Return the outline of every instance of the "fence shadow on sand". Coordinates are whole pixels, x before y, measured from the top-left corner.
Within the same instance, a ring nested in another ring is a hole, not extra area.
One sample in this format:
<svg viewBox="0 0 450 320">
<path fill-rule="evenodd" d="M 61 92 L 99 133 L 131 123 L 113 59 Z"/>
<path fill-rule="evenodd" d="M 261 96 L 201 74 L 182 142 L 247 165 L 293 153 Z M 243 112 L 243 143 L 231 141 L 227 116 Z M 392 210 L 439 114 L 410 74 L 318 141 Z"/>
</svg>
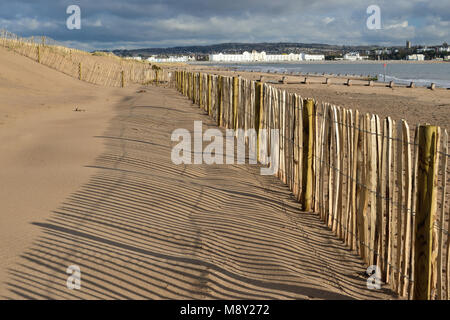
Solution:
<svg viewBox="0 0 450 320">
<path fill-rule="evenodd" d="M 92 166 L 96 172 L 81 189 L 69 196 L 47 221 L 37 221 L 32 224 L 41 230 L 41 235 L 20 258 L 20 263 L 9 270 L 10 276 L 7 284 L 10 294 L 2 298 L 37 299 L 250 299 L 365 299 L 392 298 L 388 290 L 371 291 L 367 289 L 362 261 L 328 230 L 317 215 L 300 213 L 298 204 L 287 187 L 273 177 L 259 176 L 259 166 L 217 165 L 202 165 L 176 166 L 170 160 L 171 145 L 170 136 L 175 128 L 186 128 L 192 130 L 194 120 L 203 120 L 204 126 L 215 127 L 212 121 L 196 107 L 170 89 L 149 88 L 145 94 L 119 108 L 103 137 L 95 137 L 104 141 L 105 149 Z M 81 290 L 68 290 L 66 268 L 75 264 L 81 268 Z"/>
</svg>

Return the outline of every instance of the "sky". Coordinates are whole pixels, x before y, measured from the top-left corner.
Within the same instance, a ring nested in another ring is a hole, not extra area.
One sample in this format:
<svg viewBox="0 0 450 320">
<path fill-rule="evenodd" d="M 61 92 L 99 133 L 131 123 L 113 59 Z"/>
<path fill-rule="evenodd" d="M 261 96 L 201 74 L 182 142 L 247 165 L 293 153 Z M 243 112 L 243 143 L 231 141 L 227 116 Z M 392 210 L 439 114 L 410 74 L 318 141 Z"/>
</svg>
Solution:
<svg viewBox="0 0 450 320">
<path fill-rule="evenodd" d="M 0 0 L 0 27 L 23 37 L 45 35 L 65 45 L 87 50 L 102 49 L 125 49 L 215 44 L 229 42 L 285 42 L 322 43 L 342 45 L 404 45 L 407 39 L 414 44 L 431 45 L 450 41 L 450 0 L 233 0 Z M 78 5 L 80 9 L 81 29 L 67 29 L 66 19 L 70 16 L 66 11 L 69 5 Z M 367 21 L 374 12 L 367 13 L 367 8 L 374 4 L 380 8 L 380 21 L 379 28 L 368 28 Z"/>
</svg>

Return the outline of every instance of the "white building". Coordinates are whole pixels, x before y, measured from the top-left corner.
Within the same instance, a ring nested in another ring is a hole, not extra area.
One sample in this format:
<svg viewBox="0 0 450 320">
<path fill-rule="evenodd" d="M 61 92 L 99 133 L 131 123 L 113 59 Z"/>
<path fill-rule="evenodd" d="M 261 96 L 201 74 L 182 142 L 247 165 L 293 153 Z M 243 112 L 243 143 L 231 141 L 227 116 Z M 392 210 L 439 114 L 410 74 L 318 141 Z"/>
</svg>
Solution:
<svg viewBox="0 0 450 320">
<path fill-rule="evenodd" d="M 302 55 L 302 60 L 307 61 L 321 61 L 325 60 L 325 56 L 323 55 L 304 54 L 300 54 Z"/>
<path fill-rule="evenodd" d="M 417 51 L 419 53 L 427 52 L 428 51 L 435 51 L 435 49 L 433 48 L 429 48 L 426 46 L 422 48 L 418 48 Z"/>
<path fill-rule="evenodd" d="M 134 60 L 141 61 L 142 59 L 142 57 L 125 57 L 125 59 L 130 60 Z"/>
<path fill-rule="evenodd" d="M 209 55 L 209 59 L 210 61 L 219 62 L 254 62 L 265 61 L 267 60 L 267 56 L 265 52 L 258 53 L 257 51 L 252 51 L 254 52 L 250 53 L 246 51 L 242 54 L 225 54 L 221 53 L 217 54 L 213 54 Z"/>
<path fill-rule="evenodd" d="M 324 55 L 319 55 L 297 54 L 292 53 L 288 54 L 268 55 L 265 51 L 261 52 L 253 51 L 250 53 L 246 51 L 242 54 L 224 54 L 222 53 L 209 55 L 209 61 L 216 62 L 291 62 L 307 60 L 323 60 L 325 59 Z"/>
<path fill-rule="evenodd" d="M 377 55 L 387 54 L 391 54 L 391 50 L 384 48 L 386 49 L 378 49 L 373 52 Z"/>
<path fill-rule="evenodd" d="M 425 56 L 422 54 L 412 54 L 414 55 L 409 55 L 407 56 L 407 60 L 412 61 L 423 61 L 425 60 Z"/>
<path fill-rule="evenodd" d="M 369 58 L 366 56 L 360 56 L 359 52 L 348 52 L 350 53 L 346 53 L 343 57 L 343 60 L 353 61 L 357 61 L 366 60 Z"/>
<path fill-rule="evenodd" d="M 181 56 L 179 57 L 175 56 L 171 56 L 167 58 L 157 58 L 156 56 L 152 56 L 147 59 L 148 62 L 160 63 L 179 62 L 186 62 L 195 60 L 195 58 L 191 58 L 187 56 Z"/>
</svg>

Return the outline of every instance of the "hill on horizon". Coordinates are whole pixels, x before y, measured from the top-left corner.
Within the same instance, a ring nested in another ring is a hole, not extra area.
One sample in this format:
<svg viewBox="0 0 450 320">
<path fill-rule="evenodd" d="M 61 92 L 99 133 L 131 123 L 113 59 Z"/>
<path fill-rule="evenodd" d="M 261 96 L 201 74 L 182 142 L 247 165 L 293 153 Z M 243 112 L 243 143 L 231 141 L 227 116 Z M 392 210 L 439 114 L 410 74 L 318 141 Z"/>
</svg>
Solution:
<svg viewBox="0 0 450 320">
<path fill-rule="evenodd" d="M 368 50 L 372 48 L 380 48 L 376 45 L 372 46 L 345 46 L 313 43 L 309 44 L 305 43 L 296 43 L 284 42 L 274 43 L 265 42 L 261 43 L 224 43 L 211 45 L 197 46 L 180 46 L 176 47 L 160 48 L 124 49 L 110 50 L 115 54 L 121 56 L 141 56 L 145 57 L 153 55 L 166 55 L 170 54 L 181 55 L 204 55 L 223 52 L 231 54 L 236 53 L 241 53 L 245 51 L 264 51 L 270 54 L 293 53 L 307 52 L 308 53 L 322 53 L 322 54 L 339 52 L 353 50 Z"/>
</svg>

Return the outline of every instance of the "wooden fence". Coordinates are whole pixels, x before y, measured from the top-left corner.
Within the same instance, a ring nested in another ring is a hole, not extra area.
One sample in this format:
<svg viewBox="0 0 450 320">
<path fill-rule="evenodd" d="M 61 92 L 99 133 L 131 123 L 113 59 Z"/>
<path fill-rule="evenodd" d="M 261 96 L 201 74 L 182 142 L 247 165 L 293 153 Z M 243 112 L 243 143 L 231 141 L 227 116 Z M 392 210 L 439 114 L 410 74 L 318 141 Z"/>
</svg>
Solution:
<svg viewBox="0 0 450 320">
<path fill-rule="evenodd" d="M 123 87 L 129 84 L 143 84 L 165 82 L 169 82 L 171 73 L 159 67 L 144 62 L 132 60 L 128 60 L 115 56 L 102 53 L 93 54 L 79 50 L 68 48 L 60 45 L 51 39 L 44 37 L 36 38 L 21 38 L 14 34 L 6 31 L 1 31 L 0 45 L 19 54 L 28 57 L 37 62 L 64 73 L 68 75 L 83 81 L 104 86 Z"/>
<path fill-rule="evenodd" d="M 232 129 L 255 129 L 258 135 L 261 129 L 279 129 L 279 169 L 276 176 L 289 187 L 300 202 L 304 210 L 317 212 L 330 229 L 350 248 L 359 254 L 367 266 L 378 265 L 383 283 L 388 283 L 394 292 L 410 299 L 450 299 L 450 277 L 449 196 L 447 188 L 448 156 L 448 131 L 427 124 L 411 128 L 405 120 L 396 122 L 390 118 L 380 119 L 377 115 L 365 114 L 326 103 L 320 104 L 266 84 L 241 78 L 183 71 L 177 71 L 174 80 L 174 86 L 182 93 L 207 112 L 219 126 Z M 266 152 L 270 155 L 273 142 L 269 137 Z M 257 155 L 261 153 L 263 146 L 258 145 Z"/>
</svg>

